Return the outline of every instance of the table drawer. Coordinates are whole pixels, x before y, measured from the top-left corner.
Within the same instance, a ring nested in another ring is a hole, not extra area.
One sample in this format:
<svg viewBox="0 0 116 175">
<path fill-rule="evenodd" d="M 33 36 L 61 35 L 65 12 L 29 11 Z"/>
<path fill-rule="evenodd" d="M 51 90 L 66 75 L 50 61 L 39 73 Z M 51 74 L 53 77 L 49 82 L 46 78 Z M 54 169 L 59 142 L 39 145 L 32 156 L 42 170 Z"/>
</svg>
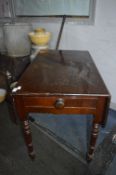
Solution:
<svg viewBox="0 0 116 175">
<path fill-rule="evenodd" d="M 96 98 L 98 97 L 23 97 L 24 105 L 27 106 L 49 107 L 53 107 L 59 109 L 69 107 L 96 107 L 98 99 Z"/>
</svg>

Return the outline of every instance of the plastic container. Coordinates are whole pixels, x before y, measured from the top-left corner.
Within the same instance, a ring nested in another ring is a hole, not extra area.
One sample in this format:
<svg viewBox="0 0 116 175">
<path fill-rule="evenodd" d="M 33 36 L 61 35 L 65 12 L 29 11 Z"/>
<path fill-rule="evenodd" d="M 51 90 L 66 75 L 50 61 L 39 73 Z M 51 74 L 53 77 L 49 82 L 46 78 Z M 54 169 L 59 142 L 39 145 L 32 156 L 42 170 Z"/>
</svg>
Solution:
<svg viewBox="0 0 116 175">
<path fill-rule="evenodd" d="M 32 29 L 30 24 L 26 23 L 16 23 L 14 24 L 6 24 L 4 27 L 5 41 L 5 45 L 7 52 L 8 55 L 14 57 L 19 57 L 26 56 L 30 54 L 31 46 L 30 40 L 29 39 L 28 34 L 31 30 Z"/>
</svg>

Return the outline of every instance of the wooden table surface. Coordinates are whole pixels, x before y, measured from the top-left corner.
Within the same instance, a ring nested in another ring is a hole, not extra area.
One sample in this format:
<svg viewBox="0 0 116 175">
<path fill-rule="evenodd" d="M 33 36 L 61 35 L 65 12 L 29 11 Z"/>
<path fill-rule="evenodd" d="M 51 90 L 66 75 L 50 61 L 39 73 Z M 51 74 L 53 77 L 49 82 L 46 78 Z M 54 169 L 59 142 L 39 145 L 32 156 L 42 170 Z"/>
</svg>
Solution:
<svg viewBox="0 0 116 175">
<path fill-rule="evenodd" d="M 17 92 L 18 93 L 36 93 L 34 92 L 41 94 L 47 93 L 62 94 L 97 94 L 108 94 L 108 92 L 99 73 L 98 73 L 97 69 L 92 60 L 89 53 L 86 51 L 50 51 L 39 55 L 38 56 L 25 72 L 19 81 L 19 85 L 23 86 L 22 87 L 21 91 Z"/>
</svg>

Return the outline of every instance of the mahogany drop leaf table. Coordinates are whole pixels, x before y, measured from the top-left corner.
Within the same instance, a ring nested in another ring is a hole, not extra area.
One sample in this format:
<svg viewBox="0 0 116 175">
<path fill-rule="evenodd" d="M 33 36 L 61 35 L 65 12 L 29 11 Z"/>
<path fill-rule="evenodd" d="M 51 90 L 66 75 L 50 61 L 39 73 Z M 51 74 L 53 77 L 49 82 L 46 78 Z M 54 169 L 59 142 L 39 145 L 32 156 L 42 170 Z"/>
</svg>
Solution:
<svg viewBox="0 0 116 175">
<path fill-rule="evenodd" d="M 64 114 L 92 114 L 93 116 L 93 120 L 90 143 L 89 149 L 87 155 L 87 160 L 92 160 L 95 148 L 96 141 L 100 125 L 104 125 L 106 121 L 107 115 L 110 99 L 110 95 L 90 55 L 88 51 L 54 50 L 50 50 L 43 53 L 38 54 L 35 60 L 30 64 L 26 70 L 22 75 L 18 81 L 18 83 L 11 93 L 13 99 L 14 105 L 20 120 L 22 121 L 24 135 L 25 141 L 30 157 L 33 158 L 35 157 L 32 141 L 31 130 L 29 124 L 28 113 L 33 112 L 41 113 Z M 78 121 L 78 115 L 77 116 Z"/>
</svg>

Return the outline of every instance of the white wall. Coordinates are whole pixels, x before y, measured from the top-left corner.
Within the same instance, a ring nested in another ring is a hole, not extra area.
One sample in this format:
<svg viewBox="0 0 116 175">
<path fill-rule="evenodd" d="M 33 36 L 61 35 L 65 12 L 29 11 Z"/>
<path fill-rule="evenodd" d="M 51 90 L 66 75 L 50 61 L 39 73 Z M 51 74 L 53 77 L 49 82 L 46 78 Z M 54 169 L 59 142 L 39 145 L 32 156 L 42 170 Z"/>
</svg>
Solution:
<svg viewBox="0 0 116 175">
<path fill-rule="evenodd" d="M 63 32 L 62 38 L 59 49 L 66 49 L 85 50 L 89 50 L 89 51 L 93 58 L 105 82 L 112 96 L 112 103 L 113 107 L 116 107 L 116 0 L 97 0 L 96 6 L 95 21 L 94 25 L 79 25 L 75 23 L 66 23 Z M 51 47 L 55 47 L 59 25 L 58 23 L 54 24 L 56 23 L 46 24 L 40 23 L 39 26 L 43 26 L 47 28 L 47 30 L 52 31 L 53 33 L 53 40 L 51 44 Z M 37 27 L 37 24 L 36 26 L 33 27 Z"/>
<path fill-rule="evenodd" d="M 73 25 L 67 24 L 64 30 L 64 33 L 60 47 L 60 48 L 67 49 L 72 49 L 89 50 L 94 59 L 95 62 L 107 86 L 112 96 L 112 103 L 116 103 L 116 0 L 97 0 L 96 6 L 95 23 L 93 26 L 83 26 Z"/>
</svg>

